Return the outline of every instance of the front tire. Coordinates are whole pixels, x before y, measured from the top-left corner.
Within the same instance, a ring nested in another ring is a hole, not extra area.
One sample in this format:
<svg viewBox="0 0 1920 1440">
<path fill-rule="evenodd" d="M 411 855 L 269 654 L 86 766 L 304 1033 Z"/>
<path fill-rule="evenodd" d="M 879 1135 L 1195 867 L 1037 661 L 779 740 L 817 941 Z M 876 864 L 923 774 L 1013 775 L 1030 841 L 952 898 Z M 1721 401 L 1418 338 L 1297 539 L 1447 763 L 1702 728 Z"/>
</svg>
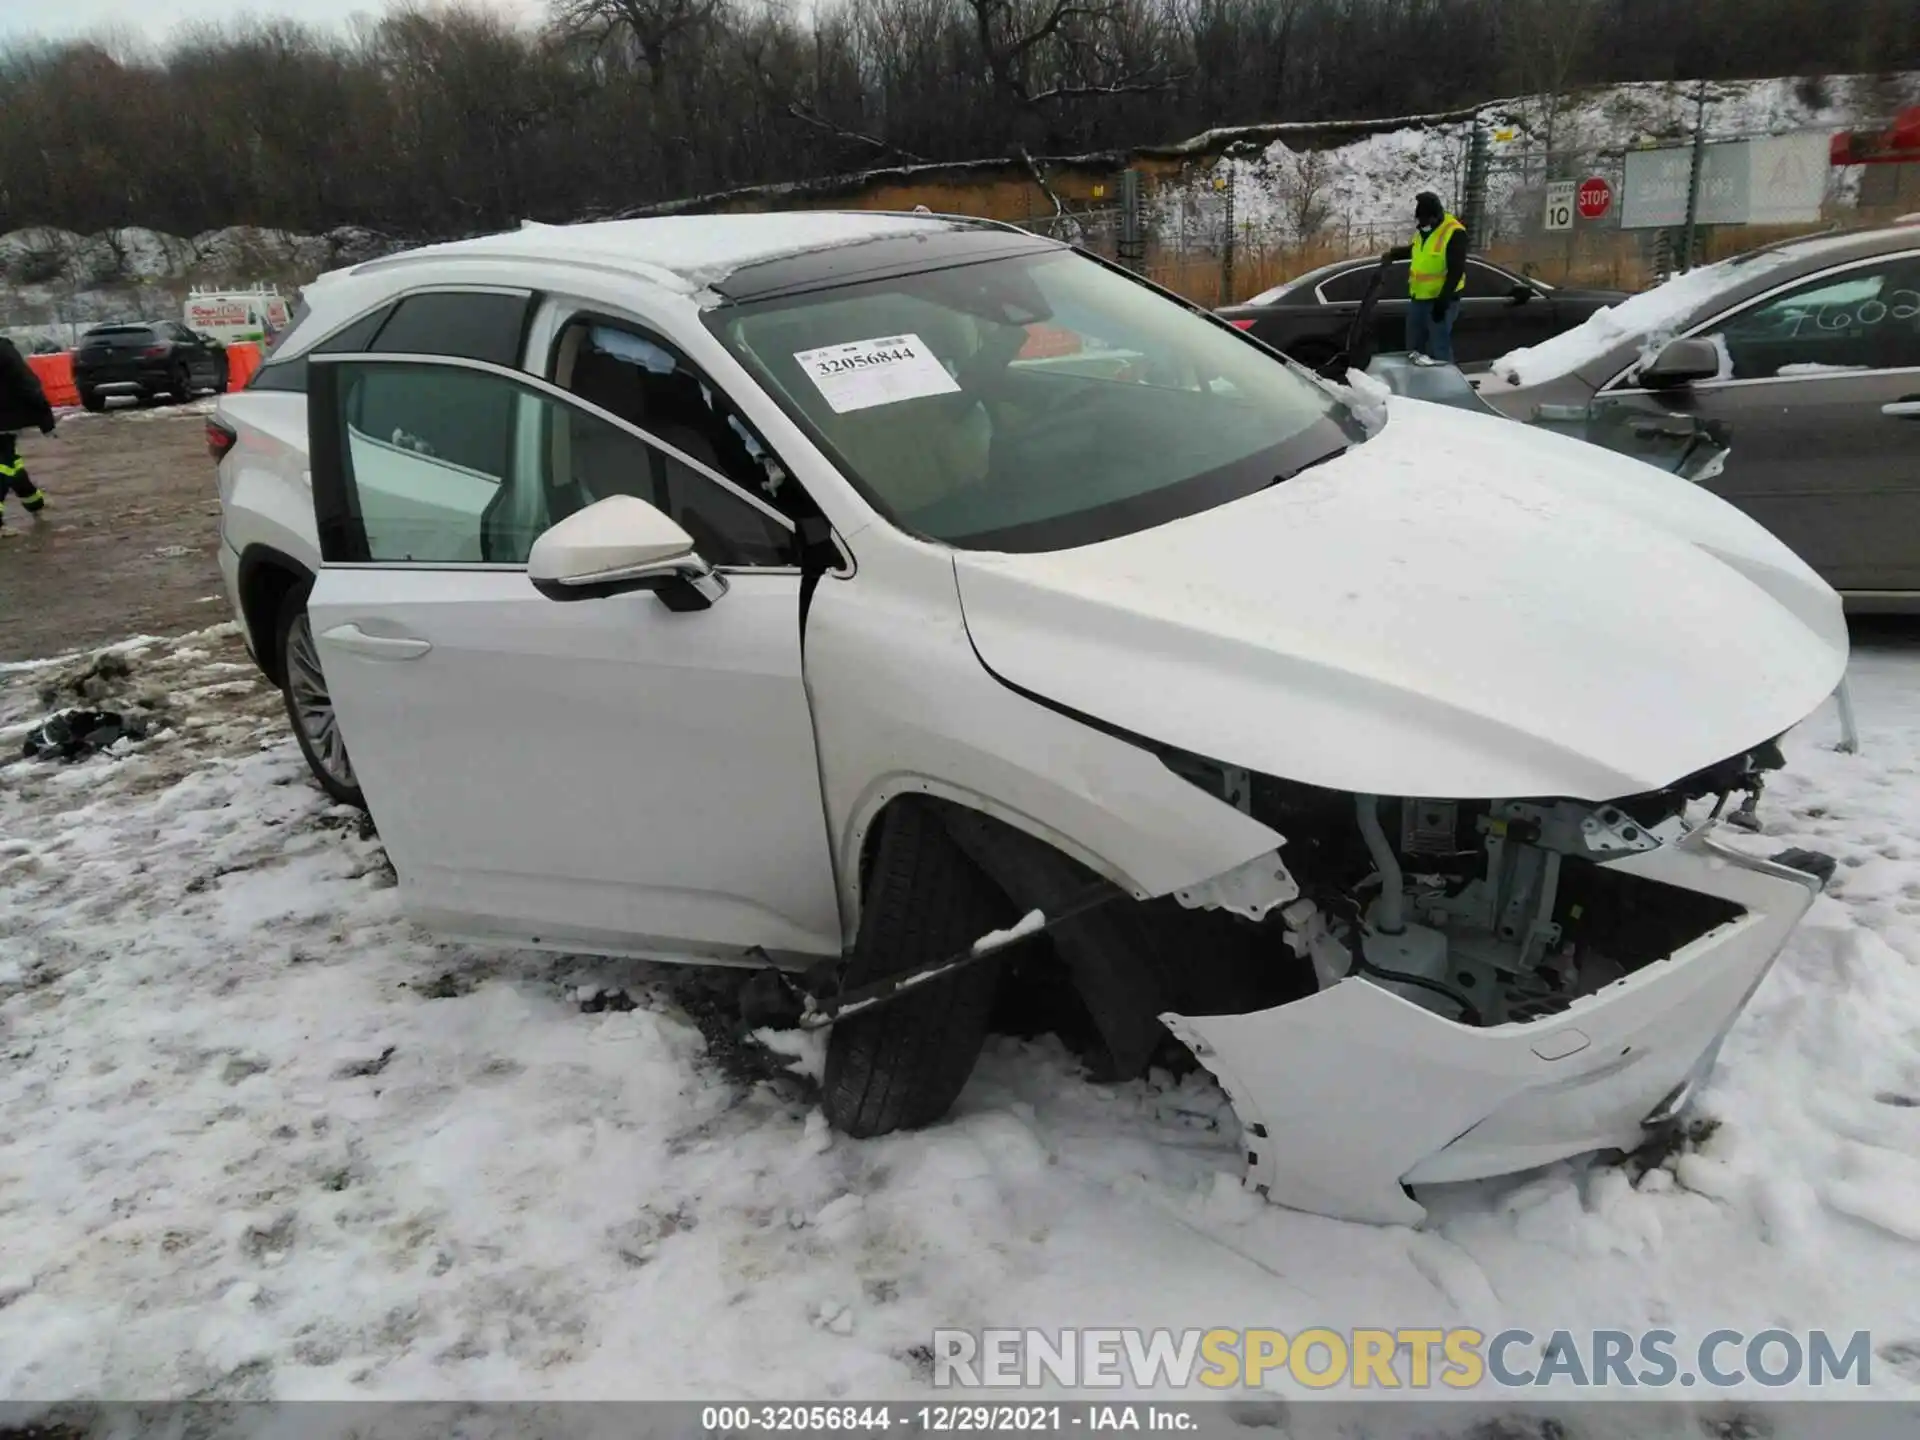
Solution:
<svg viewBox="0 0 1920 1440">
<path fill-rule="evenodd" d="M 365 809 L 365 801 L 342 736 L 305 607 L 309 585 L 300 585 L 290 590 L 282 604 L 276 629 L 282 678 L 281 686 L 289 722 L 304 759 L 321 787 L 337 802 Z"/>
<path fill-rule="evenodd" d="M 192 384 L 190 367 L 182 363 L 169 374 L 168 391 L 176 403 L 185 403 L 191 400 L 194 392 Z"/>
<path fill-rule="evenodd" d="M 78 395 L 81 405 L 86 412 L 95 414 L 104 412 L 106 408 L 106 398 L 94 390 L 80 389 Z"/>
<path fill-rule="evenodd" d="M 1002 962 L 995 959 L 979 962 L 947 978 L 915 986 L 906 996 L 833 1025 L 823 1079 L 823 1111 L 833 1128 L 859 1138 L 930 1125 L 945 1116 L 964 1087 L 984 1043 Z M 982 935 L 1012 921 L 1011 904 L 963 854 L 929 803 L 907 798 L 889 807 L 870 871 L 859 933 L 842 982 L 848 989 L 962 951 Z"/>
</svg>

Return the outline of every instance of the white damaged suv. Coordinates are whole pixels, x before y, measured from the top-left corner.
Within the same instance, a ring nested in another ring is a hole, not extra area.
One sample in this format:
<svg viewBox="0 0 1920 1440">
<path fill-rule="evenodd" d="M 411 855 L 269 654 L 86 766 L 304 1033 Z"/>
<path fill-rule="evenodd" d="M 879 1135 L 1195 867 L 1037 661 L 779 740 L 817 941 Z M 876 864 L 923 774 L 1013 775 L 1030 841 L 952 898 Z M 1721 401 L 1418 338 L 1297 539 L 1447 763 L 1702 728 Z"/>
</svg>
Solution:
<svg viewBox="0 0 1920 1440">
<path fill-rule="evenodd" d="M 481 941 L 777 969 L 830 1038 L 823 1102 L 831 1122 L 858 1136 L 937 1121 L 967 1082 L 999 987 L 1037 965 L 1070 978 L 1107 1074 L 1138 1073 L 1170 1031 L 1221 1080 L 1243 1125 L 1249 1182 L 1277 1201 L 1342 1217 L 1418 1220 L 1417 1185 L 1504 1173 L 1595 1148 L 1631 1148 L 1679 1113 L 1831 866 L 1803 852 L 1762 860 L 1728 843 L 1696 803 L 1754 790 L 1781 757 L 1774 742 L 1836 689 L 1848 654 L 1838 597 L 1780 542 L 1714 496 L 1636 461 L 1497 419 L 1405 400 L 1360 405 L 1208 314 L 1092 257 L 1007 227 L 935 217 L 804 213 L 545 226 L 393 256 L 323 278 L 253 384 L 218 409 L 224 567 L 233 602 L 322 785 L 371 809 L 412 913 L 437 932 Z"/>
</svg>

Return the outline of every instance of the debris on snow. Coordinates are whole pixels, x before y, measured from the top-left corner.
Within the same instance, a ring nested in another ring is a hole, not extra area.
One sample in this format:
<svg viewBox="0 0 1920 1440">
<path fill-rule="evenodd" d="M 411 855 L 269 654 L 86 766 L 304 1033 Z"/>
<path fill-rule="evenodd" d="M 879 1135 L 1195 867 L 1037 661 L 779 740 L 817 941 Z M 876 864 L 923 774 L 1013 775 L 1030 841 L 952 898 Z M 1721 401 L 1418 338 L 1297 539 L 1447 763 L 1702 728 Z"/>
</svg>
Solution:
<svg viewBox="0 0 1920 1440">
<path fill-rule="evenodd" d="M 28 734 L 22 744 L 22 757 L 30 759 L 73 761 L 111 749 L 123 741 L 139 741 L 149 737 L 149 724 L 146 719 L 113 711 L 73 709 L 61 711 L 49 716 Z"/>
</svg>

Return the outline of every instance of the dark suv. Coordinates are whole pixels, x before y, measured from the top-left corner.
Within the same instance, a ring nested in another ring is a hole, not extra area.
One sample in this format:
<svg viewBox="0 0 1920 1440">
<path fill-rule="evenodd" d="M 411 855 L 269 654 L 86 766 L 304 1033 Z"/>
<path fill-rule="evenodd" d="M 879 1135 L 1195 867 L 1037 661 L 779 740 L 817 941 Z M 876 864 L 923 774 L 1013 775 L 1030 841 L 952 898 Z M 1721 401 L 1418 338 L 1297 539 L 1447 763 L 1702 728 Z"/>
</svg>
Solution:
<svg viewBox="0 0 1920 1440">
<path fill-rule="evenodd" d="M 73 359 L 74 383 L 83 407 L 89 411 L 102 411 L 110 397 L 127 395 L 145 403 L 165 394 L 184 402 L 197 391 L 225 392 L 228 386 L 228 360 L 224 345 L 177 322 L 160 322 L 99 326 L 83 334 Z"/>
</svg>

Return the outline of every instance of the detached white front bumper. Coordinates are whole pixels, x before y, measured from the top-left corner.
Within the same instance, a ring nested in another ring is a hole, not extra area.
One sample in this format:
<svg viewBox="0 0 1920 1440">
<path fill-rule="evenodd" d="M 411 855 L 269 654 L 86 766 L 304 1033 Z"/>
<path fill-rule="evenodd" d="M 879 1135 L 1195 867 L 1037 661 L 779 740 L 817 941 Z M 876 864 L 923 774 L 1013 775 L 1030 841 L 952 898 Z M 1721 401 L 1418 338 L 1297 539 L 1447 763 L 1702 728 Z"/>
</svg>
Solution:
<svg viewBox="0 0 1920 1440">
<path fill-rule="evenodd" d="M 1609 862 L 1607 868 L 1720 897 L 1746 913 L 1546 1019 L 1477 1028 L 1443 1017 L 1363 978 L 1351 976 L 1307 999 L 1247 1015 L 1161 1017 L 1225 1088 L 1244 1127 L 1248 1184 L 1278 1203 L 1335 1217 L 1378 1222 L 1416 1223 L 1426 1214 L 1405 1186 L 1511 1173 L 1591 1150 L 1638 1147 L 1651 1125 L 1669 1117 L 1710 1069 L 1722 1040 L 1823 885 L 1821 878 L 1734 850 L 1706 825 L 1667 847 Z"/>
</svg>

